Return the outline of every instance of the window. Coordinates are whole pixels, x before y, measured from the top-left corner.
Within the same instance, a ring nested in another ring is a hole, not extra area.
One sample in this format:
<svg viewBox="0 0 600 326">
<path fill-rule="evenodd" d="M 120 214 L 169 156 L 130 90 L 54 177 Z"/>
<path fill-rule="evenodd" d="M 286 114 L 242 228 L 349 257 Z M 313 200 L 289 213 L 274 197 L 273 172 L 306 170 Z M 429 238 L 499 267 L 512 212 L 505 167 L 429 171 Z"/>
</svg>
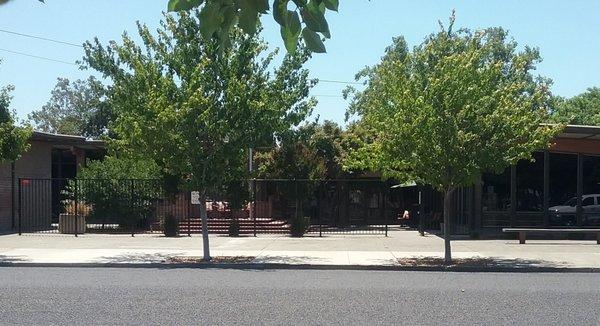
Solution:
<svg viewBox="0 0 600 326">
<path fill-rule="evenodd" d="M 482 188 L 482 225 L 485 227 L 506 226 L 510 226 L 510 218 L 509 214 L 510 204 L 510 168 L 508 168 L 501 174 L 496 174 L 486 173 L 482 175 L 482 179 L 483 183 Z"/>
<path fill-rule="evenodd" d="M 534 161 L 523 160 L 518 162 L 517 167 L 517 201 L 516 205 L 517 211 L 530 212 L 542 212 L 543 204 L 543 190 L 544 180 L 543 182 L 544 155 L 540 151 L 533 154 Z"/>
<path fill-rule="evenodd" d="M 575 207 L 577 204 L 577 197 L 572 197 L 572 198 L 568 200 L 568 201 L 564 203 L 564 206 L 568 206 Z"/>
<path fill-rule="evenodd" d="M 576 225 L 577 185 L 577 155 L 572 154 L 550 153 L 549 158 L 549 212 L 549 223 L 553 226 L 571 226 Z"/>
<path fill-rule="evenodd" d="M 586 197 L 588 198 L 584 198 L 582 202 L 582 206 L 589 206 L 594 205 L 594 197 Z"/>
<path fill-rule="evenodd" d="M 600 210 L 595 207 L 589 207 L 594 204 L 593 200 L 600 192 L 600 156 L 586 155 L 583 158 L 583 186 L 583 202 L 582 206 L 584 206 L 582 220 L 582 225 L 587 226 L 593 226 L 595 227 L 600 226 Z"/>
</svg>

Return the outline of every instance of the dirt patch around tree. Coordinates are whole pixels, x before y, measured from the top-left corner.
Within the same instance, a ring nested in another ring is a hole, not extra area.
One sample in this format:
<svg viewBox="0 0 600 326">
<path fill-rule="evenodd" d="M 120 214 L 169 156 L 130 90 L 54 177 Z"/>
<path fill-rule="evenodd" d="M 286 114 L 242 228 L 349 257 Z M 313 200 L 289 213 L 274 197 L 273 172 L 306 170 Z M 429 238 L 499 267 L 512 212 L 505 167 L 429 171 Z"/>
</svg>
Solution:
<svg viewBox="0 0 600 326">
<path fill-rule="evenodd" d="M 167 259 L 166 262 L 168 263 L 183 264 L 187 263 L 194 264 L 212 264 L 216 263 L 227 264 L 237 264 L 250 263 L 257 257 L 251 256 L 218 256 L 212 257 L 211 262 L 204 261 L 202 257 L 186 256 L 175 256 Z"/>
</svg>

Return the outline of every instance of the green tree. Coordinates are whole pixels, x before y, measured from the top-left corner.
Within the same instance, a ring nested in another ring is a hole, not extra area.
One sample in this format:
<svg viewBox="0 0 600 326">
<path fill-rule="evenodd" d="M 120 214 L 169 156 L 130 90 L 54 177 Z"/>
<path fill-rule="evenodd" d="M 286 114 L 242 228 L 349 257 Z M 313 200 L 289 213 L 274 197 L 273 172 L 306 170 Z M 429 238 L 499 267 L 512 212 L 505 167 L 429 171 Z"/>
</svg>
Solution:
<svg viewBox="0 0 600 326">
<path fill-rule="evenodd" d="M 160 169 L 153 160 L 144 157 L 118 156 L 107 156 L 102 160 L 90 162 L 79 171 L 77 180 L 70 181 L 69 190 L 70 198 L 74 198 L 74 191 L 77 187 L 79 200 L 91 207 L 88 223 L 98 223 L 117 222 L 124 227 L 133 225 L 151 212 L 157 199 L 162 197 L 161 188 L 159 180 L 160 174 Z"/>
<path fill-rule="evenodd" d="M 23 152 L 28 149 L 28 139 L 31 133 L 30 127 L 20 127 L 15 125 L 14 116 L 9 108 L 11 100 L 10 92 L 14 89 L 11 85 L 0 89 L 0 163 L 4 163 L 17 160 Z"/>
<path fill-rule="evenodd" d="M 266 45 L 254 34 L 250 35 L 232 29 L 231 46 L 224 50 L 216 40 L 206 40 L 199 34 L 201 13 L 197 10 L 190 13 L 182 13 L 176 18 L 166 14 L 156 37 L 142 23 L 137 26 L 143 45 L 137 45 L 127 34 L 123 34 L 123 44 L 112 42 L 106 48 L 97 41 L 85 44 L 85 62 L 112 80 L 111 100 L 116 116 L 114 126 L 119 139 L 115 141 L 116 146 L 151 157 L 160 168 L 163 178 L 171 184 L 184 184 L 185 190 L 199 190 L 201 202 L 205 202 L 207 191 L 247 178 L 247 149 L 271 143 L 274 136 L 300 123 L 312 110 L 316 101 L 307 97 L 314 82 L 308 79 L 308 71 L 301 68 L 310 55 L 306 49 L 287 55 L 274 71 L 269 71 L 274 53 L 265 53 Z M 209 259 L 205 209 L 201 209 L 205 259 Z"/>
<path fill-rule="evenodd" d="M 100 160 L 90 162 L 78 172 L 78 178 L 91 180 L 108 179 L 156 179 L 160 178 L 160 169 L 154 161 L 148 158 L 138 157 L 110 155 Z"/>
<path fill-rule="evenodd" d="M 338 12 L 339 0 L 203 0 L 168 0 L 168 11 L 183 11 L 200 7 L 200 32 L 207 39 L 214 38 L 218 39 L 223 47 L 229 46 L 231 31 L 236 25 L 247 33 L 252 34 L 256 32 L 260 15 L 268 13 L 271 9 L 275 21 L 280 25 L 280 32 L 286 48 L 290 52 L 294 52 L 297 48 L 298 41 L 301 35 L 308 49 L 316 53 L 327 52 L 321 38 L 330 38 L 330 31 L 325 15 L 327 10 Z M 290 10 L 291 5 L 294 9 Z"/>
<path fill-rule="evenodd" d="M 409 51 L 403 38 L 396 38 L 393 45 L 387 49 L 381 63 L 360 73 L 367 81 L 367 89 L 356 94 L 349 113 L 359 115 L 361 127 L 366 129 L 372 139 L 364 141 L 358 150 L 351 154 L 347 165 L 381 172 L 384 177 L 393 177 L 403 181 L 413 181 L 431 186 L 443 194 L 445 253 L 446 262 L 451 262 L 450 232 L 450 213 L 451 197 L 457 188 L 471 185 L 482 172 L 498 172 L 522 159 L 531 159 L 533 151 L 547 147 L 560 128 L 541 125 L 547 118 L 548 86 L 546 81 L 532 76 L 531 71 L 540 60 L 539 51 L 528 47 L 518 53 L 517 44 L 508 38 L 507 32 L 500 28 L 492 28 L 474 32 L 464 29 L 453 31 L 454 19 L 452 15 L 449 27 L 429 36 L 423 43 Z"/>
<path fill-rule="evenodd" d="M 341 163 L 342 157 L 342 149 L 341 144 L 344 133 L 341 127 L 332 121 L 325 121 L 321 123 L 315 122 L 306 124 L 282 134 L 271 150 L 264 152 L 257 152 L 255 158 L 258 168 L 258 177 L 276 179 L 307 179 L 314 180 L 339 178 L 343 172 Z"/>
<path fill-rule="evenodd" d="M 583 125 L 592 125 L 596 126 L 600 125 L 600 88 L 594 86 L 583 93 L 568 99 L 558 98 L 556 101 L 555 109 L 551 112 L 551 121 L 561 123 Z"/>
<path fill-rule="evenodd" d="M 51 98 L 40 110 L 32 112 L 28 117 L 38 129 L 47 132 L 62 134 L 77 135 L 93 138 L 97 138 L 108 133 L 108 125 L 113 116 L 110 106 L 107 99 L 107 89 L 101 82 L 91 75 L 87 80 L 77 80 L 72 82 L 65 78 L 58 78 L 57 83 L 51 93 Z"/>
</svg>

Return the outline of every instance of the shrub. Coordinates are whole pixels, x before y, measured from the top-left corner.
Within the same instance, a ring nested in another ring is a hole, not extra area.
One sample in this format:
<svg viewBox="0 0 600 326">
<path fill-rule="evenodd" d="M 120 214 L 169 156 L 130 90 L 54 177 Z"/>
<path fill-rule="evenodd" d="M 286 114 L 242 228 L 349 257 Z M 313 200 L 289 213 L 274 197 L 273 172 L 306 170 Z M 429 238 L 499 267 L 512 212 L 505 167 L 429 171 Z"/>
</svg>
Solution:
<svg viewBox="0 0 600 326">
<path fill-rule="evenodd" d="M 165 236 L 168 237 L 174 237 L 178 235 L 178 230 L 179 228 L 177 219 L 172 215 L 168 215 L 164 218 L 163 223 L 163 231 Z"/>
<path fill-rule="evenodd" d="M 308 230 L 310 226 L 310 218 L 308 217 L 296 217 L 291 219 L 290 224 L 290 232 L 291 236 L 296 237 L 302 237 Z"/>
<path fill-rule="evenodd" d="M 238 237 L 240 234 L 240 224 L 238 220 L 237 219 L 233 219 L 229 225 L 228 232 L 229 236 L 232 237 Z"/>
<path fill-rule="evenodd" d="M 71 215 L 75 215 L 77 209 L 77 214 L 80 216 L 85 217 L 89 216 L 92 210 L 92 207 L 84 202 L 78 202 L 77 205 L 76 205 L 74 200 L 66 200 L 62 202 L 64 206 L 63 209 L 63 213 L 66 214 Z"/>
</svg>

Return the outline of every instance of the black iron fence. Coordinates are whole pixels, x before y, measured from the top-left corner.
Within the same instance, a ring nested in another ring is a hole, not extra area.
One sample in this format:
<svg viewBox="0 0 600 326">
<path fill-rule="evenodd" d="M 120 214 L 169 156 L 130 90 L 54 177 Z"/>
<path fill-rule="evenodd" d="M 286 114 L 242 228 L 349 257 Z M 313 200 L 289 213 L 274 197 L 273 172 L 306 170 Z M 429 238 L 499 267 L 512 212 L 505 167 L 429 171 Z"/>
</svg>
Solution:
<svg viewBox="0 0 600 326">
<path fill-rule="evenodd" d="M 166 215 L 180 216 L 179 212 L 182 208 L 177 202 L 165 196 L 161 186 L 157 180 L 109 179 L 30 179 L 20 178 L 18 182 L 18 223 L 17 227 L 19 232 L 51 232 L 70 234 L 76 234 L 99 232 L 130 233 L 162 231 L 160 224 Z"/>
<path fill-rule="evenodd" d="M 175 218 L 179 234 L 189 235 L 202 232 L 201 216 L 202 204 L 206 207 L 209 232 L 215 234 L 229 234 L 234 223 L 238 233 L 251 235 L 289 233 L 294 224 L 301 220 L 308 221 L 307 233 L 316 235 L 331 234 L 377 234 L 386 235 L 390 228 L 404 227 L 427 229 L 439 229 L 441 220 L 441 197 L 434 191 L 409 185 L 403 186 L 378 180 L 364 179 L 330 180 L 293 180 L 287 179 L 273 180 L 255 179 L 236 182 L 207 191 L 206 203 L 201 203 L 198 191 L 180 191 L 175 194 L 168 194 L 159 180 L 113 179 L 32 179 L 20 178 L 17 183 L 17 215 L 15 228 L 21 233 L 26 232 L 77 234 L 90 233 L 132 233 L 163 232 L 163 223 L 167 217 Z"/>
</svg>

